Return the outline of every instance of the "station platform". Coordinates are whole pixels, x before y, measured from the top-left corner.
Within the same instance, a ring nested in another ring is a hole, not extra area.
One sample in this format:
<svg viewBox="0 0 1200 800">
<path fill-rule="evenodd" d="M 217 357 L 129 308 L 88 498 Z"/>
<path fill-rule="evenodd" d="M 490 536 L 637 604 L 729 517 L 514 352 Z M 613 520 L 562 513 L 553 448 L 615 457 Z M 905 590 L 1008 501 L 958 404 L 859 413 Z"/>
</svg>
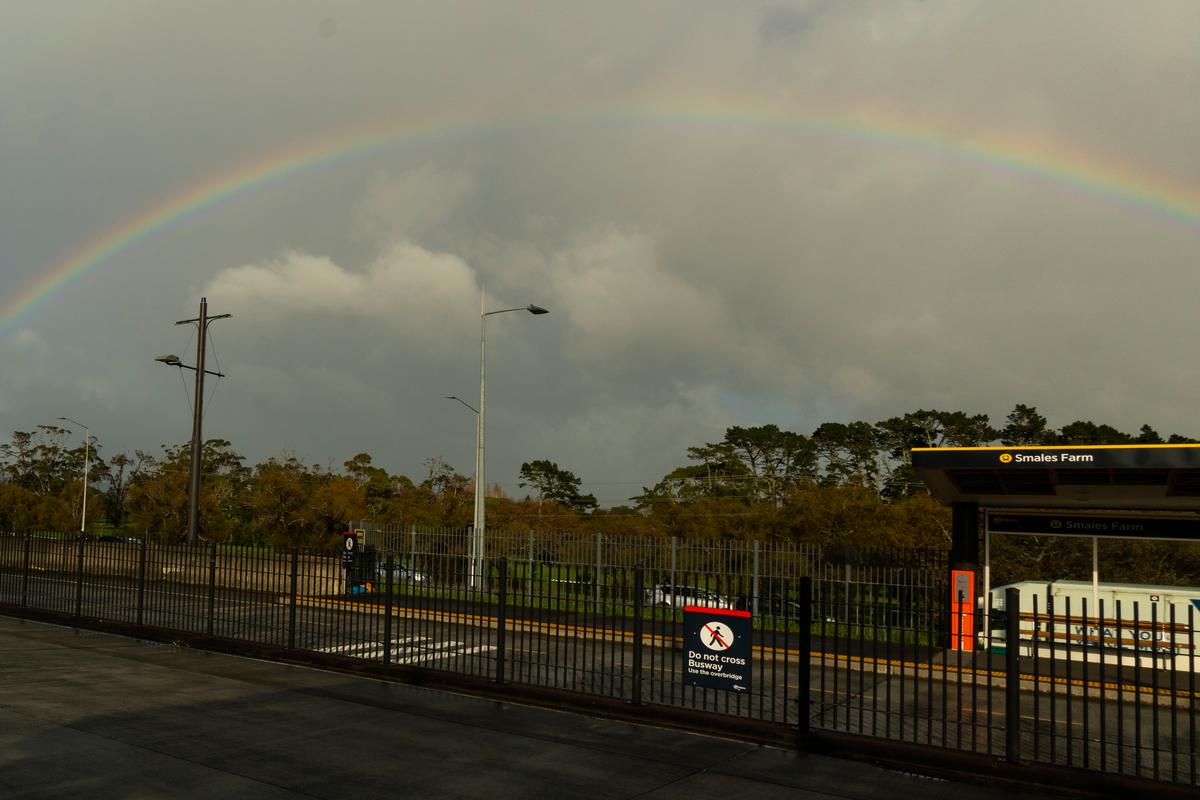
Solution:
<svg viewBox="0 0 1200 800">
<path fill-rule="evenodd" d="M 540 708 L 289 665 L 279 664 L 0 616 L 0 796 L 10 800 L 41 798 L 206 798 L 235 799 L 393 797 L 450 798 L 850 798 L 991 799 L 1063 796 L 994 785 L 960 783 L 886 769 L 872 764 Z"/>
</svg>

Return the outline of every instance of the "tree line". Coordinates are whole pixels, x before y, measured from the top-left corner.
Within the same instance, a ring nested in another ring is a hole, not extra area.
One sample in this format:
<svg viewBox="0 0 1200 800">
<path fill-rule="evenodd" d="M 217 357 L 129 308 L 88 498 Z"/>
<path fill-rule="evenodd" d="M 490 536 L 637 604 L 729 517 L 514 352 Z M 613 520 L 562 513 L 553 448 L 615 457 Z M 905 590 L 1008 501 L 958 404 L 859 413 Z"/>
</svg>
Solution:
<svg viewBox="0 0 1200 800">
<path fill-rule="evenodd" d="M 986 414 L 919 410 L 875 422 L 823 423 L 808 435 L 770 425 L 729 427 L 721 440 L 686 447 L 680 455 L 687 460 L 621 505 L 602 509 L 577 475 L 547 459 L 533 459 L 521 465 L 518 497 L 493 484 L 485 491 L 489 528 L 662 536 L 780 540 L 859 548 L 913 547 L 947 549 L 950 539 L 949 511 L 928 495 L 911 466 L 912 447 L 1192 443 L 1197 440 L 1175 433 L 1164 435 L 1144 424 L 1135 434 L 1081 419 L 1054 429 L 1034 407 L 1018 403 L 999 427 Z M 210 439 L 202 447 L 201 537 L 206 541 L 254 545 L 328 547 L 349 520 L 464 528 L 473 521 L 473 480 L 439 458 L 426 459 L 420 476 L 394 475 L 361 452 L 336 469 L 307 464 L 288 451 L 251 466 L 225 439 Z M 165 445 L 157 455 L 140 450 L 104 457 L 100 441 L 89 440 L 88 531 L 179 542 L 186 535 L 189 445 Z M 11 530 L 79 530 L 85 445 L 67 446 L 68 430 L 47 424 L 31 432 L 16 431 L 0 448 L 0 528 Z M 1080 572 L 1084 561 L 1078 544 L 1043 538 L 1030 547 L 1025 537 L 997 537 L 998 557 L 1013 563 L 1014 575 Z M 1170 544 L 1134 543 L 1133 549 L 1105 545 L 1129 565 L 1122 571 L 1148 581 L 1191 575 L 1200 582 L 1200 557 L 1178 557 L 1191 549 Z"/>
</svg>

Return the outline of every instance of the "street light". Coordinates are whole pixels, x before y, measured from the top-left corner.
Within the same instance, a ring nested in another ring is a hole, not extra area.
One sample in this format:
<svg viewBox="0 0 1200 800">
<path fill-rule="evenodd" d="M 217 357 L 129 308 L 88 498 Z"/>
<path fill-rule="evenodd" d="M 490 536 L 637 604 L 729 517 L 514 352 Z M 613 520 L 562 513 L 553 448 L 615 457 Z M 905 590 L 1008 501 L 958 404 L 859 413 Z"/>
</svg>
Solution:
<svg viewBox="0 0 1200 800">
<path fill-rule="evenodd" d="M 480 373 L 480 393 L 477 414 L 477 431 L 475 477 L 475 503 L 471 547 L 471 565 L 468 585 L 474 590 L 482 581 L 483 564 L 485 543 L 485 513 L 484 500 L 486 483 L 485 472 L 485 426 L 486 410 L 485 374 L 486 332 L 486 318 L 493 315 L 517 311 L 526 311 L 534 315 L 543 315 L 549 313 L 547 309 L 531 304 L 526 306 L 488 311 L 484 310 L 485 296 L 481 296 Z"/>
<path fill-rule="evenodd" d="M 154 360 L 167 365 L 192 370 L 195 374 L 195 397 L 193 405 L 193 430 L 191 444 L 191 456 L 189 470 L 189 499 L 187 540 L 189 545 L 196 543 L 198 524 L 201 460 L 201 434 L 204 375 L 209 374 L 224 378 L 223 373 L 205 369 L 207 330 L 210 321 L 231 317 L 231 314 L 209 316 L 207 312 L 207 299 L 202 297 L 200 303 L 199 318 L 177 321 L 176 325 L 198 323 L 197 352 L 197 366 L 185 365 L 178 356 L 171 354 L 157 356 Z"/>
<path fill-rule="evenodd" d="M 83 480 L 81 520 L 80 532 L 81 536 L 85 532 L 86 522 L 86 515 L 87 489 L 90 465 L 89 450 L 90 437 L 89 430 L 87 426 L 75 420 L 65 417 L 57 417 L 58 420 L 70 422 L 83 428 L 85 432 L 84 438 L 85 446 L 85 466 Z"/>
</svg>

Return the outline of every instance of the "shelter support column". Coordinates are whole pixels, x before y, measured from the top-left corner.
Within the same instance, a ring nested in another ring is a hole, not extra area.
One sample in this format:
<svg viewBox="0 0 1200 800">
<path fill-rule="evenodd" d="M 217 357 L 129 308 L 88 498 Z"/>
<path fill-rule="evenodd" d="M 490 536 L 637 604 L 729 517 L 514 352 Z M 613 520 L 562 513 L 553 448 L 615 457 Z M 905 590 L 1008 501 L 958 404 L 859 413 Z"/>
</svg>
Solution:
<svg viewBox="0 0 1200 800">
<path fill-rule="evenodd" d="M 979 504 L 972 502 L 953 502 L 952 507 L 952 541 L 949 559 L 950 576 L 948 597 L 949 649 L 970 651 L 975 649 L 976 605 L 979 566 Z"/>
</svg>

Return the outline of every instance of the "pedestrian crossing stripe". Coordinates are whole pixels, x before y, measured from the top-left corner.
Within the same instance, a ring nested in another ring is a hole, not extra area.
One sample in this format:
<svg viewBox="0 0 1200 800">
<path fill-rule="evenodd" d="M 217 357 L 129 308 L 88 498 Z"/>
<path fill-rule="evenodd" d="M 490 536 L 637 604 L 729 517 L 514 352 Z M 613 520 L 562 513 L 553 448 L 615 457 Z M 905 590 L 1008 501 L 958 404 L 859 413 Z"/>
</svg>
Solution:
<svg viewBox="0 0 1200 800">
<path fill-rule="evenodd" d="M 438 660 L 451 657 L 471 655 L 479 653 L 489 652 L 497 649 L 492 646 L 478 646 L 459 650 L 449 650 L 438 652 L 429 652 L 404 658 L 393 659 L 393 663 L 398 664 L 405 664 L 422 661 L 427 661 Z M 462 643 L 452 643 L 461 646 Z"/>
<path fill-rule="evenodd" d="M 464 647 L 465 643 L 460 641 L 433 641 L 427 637 L 408 637 L 392 640 L 392 664 L 406 664 L 490 652 L 497 649 L 493 646 Z M 384 654 L 383 642 L 373 641 L 330 646 L 317 651 L 363 659 L 381 659 Z M 404 657 L 396 658 L 398 646 L 403 648 Z"/>
<path fill-rule="evenodd" d="M 355 655 L 361 651 L 372 649 L 380 649 L 381 653 L 383 646 L 381 642 L 362 642 L 333 646 L 319 649 L 318 652 L 330 653 L 348 655 Z M 401 639 L 394 639 L 392 642 L 393 646 L 416 642 L 428 641 L 428 637 L 409 637 Z"/>
</svg>

